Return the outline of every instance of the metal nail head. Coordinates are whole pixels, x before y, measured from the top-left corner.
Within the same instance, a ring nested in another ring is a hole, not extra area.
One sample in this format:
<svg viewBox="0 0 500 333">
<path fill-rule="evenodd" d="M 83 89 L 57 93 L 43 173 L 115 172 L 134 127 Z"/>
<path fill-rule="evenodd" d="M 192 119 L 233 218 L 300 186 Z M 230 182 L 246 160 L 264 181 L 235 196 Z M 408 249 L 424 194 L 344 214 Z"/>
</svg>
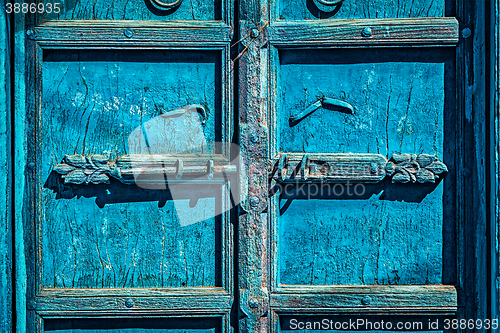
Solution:
<svg viewBox="0 0 500 333">
<path fill-rule="evenodd" d="M 370 37 L 372 36 L 372 32 L 371 28 L 367 27 L 363 29 L 362 33 L 361 33 L 363 37 Z"/>
</svg>

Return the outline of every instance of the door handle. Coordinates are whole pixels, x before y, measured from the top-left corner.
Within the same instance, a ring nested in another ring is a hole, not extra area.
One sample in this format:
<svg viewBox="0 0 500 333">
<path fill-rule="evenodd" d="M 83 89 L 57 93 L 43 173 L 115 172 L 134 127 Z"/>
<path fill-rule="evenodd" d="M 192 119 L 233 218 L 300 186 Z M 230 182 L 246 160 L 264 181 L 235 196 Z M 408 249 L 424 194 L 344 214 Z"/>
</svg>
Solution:
<svg viewBox="0 0 500 333">
<path fill-rule="evenodd" d="M 178 117 L 183 115 L 188 112 L 193 111 L 195 111 L 201 115 L 201 119 L 200 121 L 203 126 L 206 124 L 207 118 L 207 112 L 203 106 L 196 104 L 191 104 L 178 109 L 166 111 L 162 112 L 162 117 Z"/>
<path fill-rule="evenodd" d="M 301 120 L 314 112 L 321 107 L 325 108 L 332 107 L 338 107 L 344 109 L 350 114 L 354 114 L 354 110 L 353 106 L 346 102 L 330 98 L 323 97 L 318 101 L 310 106 L 306 109 L 298 114 L 290 116 L 289 120 L 291 124 L 295 124 Z"/>
<path fill-rule="evenodd" d="M 345 0 L 336 0 L 332 1 L 322 0 L 317 0 L 319 3 L 327 6 L 336 6 L 342 3 Z"/>
<path fill-rule="evenodd" d="M 158 8 L 165 10 L 169 10 L 177 7 L 181 4 L 183 0 L 177 0 L 173 2 L 170 3 L 158 0 L 150 0 L 150 2 Z"/>
</svg>

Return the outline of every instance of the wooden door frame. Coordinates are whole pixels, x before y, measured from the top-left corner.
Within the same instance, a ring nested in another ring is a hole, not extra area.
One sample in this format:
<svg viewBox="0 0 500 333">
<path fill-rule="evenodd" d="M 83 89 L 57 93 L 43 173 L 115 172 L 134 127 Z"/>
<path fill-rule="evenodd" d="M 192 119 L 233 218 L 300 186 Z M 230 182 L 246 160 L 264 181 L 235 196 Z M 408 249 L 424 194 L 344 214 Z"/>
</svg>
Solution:
<svg viewBox="0 0 500 333">
<path fill-rule="evenodd" d="M 467 258 L 465 267 L 474 267 L 468 272 L 462 271 L 466 291 L 460 296 L 469 298 L 468 305 L 463 310 L 463 315 L 487 318 L 498 317 L 500 293 L 498 263 L 500 252 L 500 214 L 498 157 L 500 153 L 500 56 L 500 0 L 492 0 L 490 9 L 478 1 L 462 1 L 459 9 L 461 26 L 460 31 L 466 34 L 469 27 L 473 33 L 461 47 L 462 61 L 462 92 L 468 91 L 467 100 L 461 100 L 460 116 L 466 124 L 465 130 L 456 136 L 463 142 L 469 142 L 462 149 L 468 158 L 462 162 L 463 172 L 462 195 L 468 198 L 465 206 L 459 208 L 463 214 L 459 235 L 465 241 L 461 256 Z M 25 97 L 24 88 L 24 21 L 18 16 L 2 14 L 1 20 L 6 23 L 0 33 L 1 38 L 0 59 L 10 59 L 0 64 L 0 72 L 11 73 L 11 68 L 15 66 L 15 74 L 2 76 L 2 84 L 7 88 L 5 104 L 0 104 L 0 109 L 4 110 L 0 116 L 1 136 L 3 143 L 0 148 L 1 153 L 12 157 L 12 163 L 3 164 L 0 183 L 8 195 L 0 204 L 3 213 L 0 225 L 2 232 L 1 253 L 6 253 L 7 261 L 0 262 L 0 278 L 8 284 L 3 288 L 0 328 L 6 331 L 26 332 L 25 272 L 19 262 L 26 260 L 23 238 L 23 205 L 21 200 L 24 185 L 21 177 L 26 167 L 23 148 L 27 139 L 23 135 L 11 136 L 12 114 L 15 122 L 25 122 L 25 115 L 15 110 L 24 110 Z M 265 207 L 267 203 L 265 176 L 255 170 L 251 170 L 262 182 L 263 190 L 251 189 L 251 193 L 264 201 L 243 202 L 240 223 L 240 264 L 247 263 L 254 274 L 246 274 L 247 270 L 240 271 L 239 282 L 242 315 L 240 313 L 242 331 L 266 330 L 268 326 L 266 299 L 269 287 L 265 278 L 268 274 L 267 213 Z M 268 82 L 261 82 L 255 70 L 265 71 L 266 48 L 262 49 L 263 39 L 258 36 L 259 43 L 253 43 L 243 56 L 248 63 L 240 62 L 239 76 L 241 143 L 253 152 L 254 159 L 263 164 L 267 158 L 268 136 L 265 89 Z M 254 1 L 241 1 L 241 17 L 246 21 L 241 23 L 240 34 L 245 35 L 265 24 L 268 17 L 266 13 L 267 4 Z M 485 65 L 485 18 L 491 8 L 489 69 Z M 245 92 L 248 84 L 258 82 L 260 93 L 255 96 L 248 96 Z M 486 68 L 490 71 L 490 103 L 487 109 L 485 75 Z M 258 121 L 258 137 L 244 126 L 250 121 Z M 492 125 L 489 146 L 485 140 L 488 128 L 486 120 Z M 15 311 L 17 321 L 13 323 L 12 311 Z M 468 50 L 472 56 L 464 56 Z M 489 110 L 489 118 L 486 114 L 485 110 Z M 491 176 L 489 182 L 485 175 Z M 11 196 L 16 199 L 10 203 Z M 265 36 L 265 29 L 260 35 Z"/>
<path fill-rule="evenodd" d="M 489 79 L 487 83 L 489 86 L 487 91 L 489 100 L 487 107 L 488 113 L 487 121 L 489 134 L 487 138 L 489 151 L 488 168 L 489 190 L 488 203 L 489 207 L 488 211 L 489 215 L 488 238 L 490 249 L 489 258 L 490 262 L 488 274 L 488 318 L 498 318 L 500 314 L 500 197 L 500 98 L 500 0 L 490 0 L 489 5 L 490 14 L 489 21 L 489 37 L 488 42 L 489 48 L 487 72 Z"/>
<path fill-rule="evenodd" d="M 0 198 L 0 209 L 1 213 L 0 222 L 0 284 L 4 287 L 0 289 L 0 331 L 10 332 L 12 328 L 13 308 L 12 302 L 14 293 L 12 284 L 13 276 L 12 272 L 13 266 L 12 219 L 12 175 L 11 124 L 12 82 L 11 74 L 12 66 L 11 67 L 12 44 L 11 17 L 3 9 L 0 14 L 0 85 L 2 88 L 0 90 L 0 160 L 2 161 L 0 177 L 0 191 L 2 195 Z"/>
</svg>

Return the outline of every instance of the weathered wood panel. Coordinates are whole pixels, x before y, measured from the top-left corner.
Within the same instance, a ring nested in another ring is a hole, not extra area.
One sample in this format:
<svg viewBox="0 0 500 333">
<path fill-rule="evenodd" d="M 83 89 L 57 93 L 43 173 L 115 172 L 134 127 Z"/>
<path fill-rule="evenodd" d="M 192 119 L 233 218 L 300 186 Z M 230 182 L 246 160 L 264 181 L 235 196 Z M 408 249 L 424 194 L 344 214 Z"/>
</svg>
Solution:
<svg viewBox="0 0 500 333">
<path fill-rule="evenodd" d="M 45 331 L 55 333 L 71 333 L 75 332 L 88 333 L 114 332 L 129 333 L 198 333 L 218 333 L 222 331 L 222 321 L 220 317 L 202 317 L 198 318 L 194 317 L 163 318 L 135 319 L 131 318 L 123 319 L 69 319 L 51 320 L 45 321 Z"/>
<path fill-rule="evenodd" d="M 457 45 L 459 36 L 459 24 L 455 18 L 430 18 L 426 19 L 387 19 L 365 20 L 336 20 L 314 21 L 309 20 L 299 21 L 277 21 L 269 28 L 270 42 L 281 47 L 289 47 L 298 46 L 310 48 L 314 46 L 326 47 L 335 45 L 356 46 L 375 46 L 388 45 L 400 47 L 405 46 Z"/>
<path fill-rule="evenodd" d="M 12 284 L 13 270 L 12 213 L 12 155 L 11 146 L 12 142 L 11 129 L 11 93 L 12 89 L 10 57 L 12 49 L 10 32 L 11 33 L 12 26 L 9 17 L 3 10 L 0 14 L 0 127 L 0 193 L 3 193 L 0 197 L 0 290 L 0 331 L 7 332 L 11 332 L 12 324 L 13 287 Z"/>
<path fill-rule="evenodd" d="M 308 0 L 297 1 L 291 0 L 280 0 L 278 3 L 278 14 L 280 18 L 288 20 L 306 19 L 347 18 L 351 19 L 356 18 L 360 19 L 381 18 L 425 17 L 438 17 L 445 16 L 446 6 L 451 7 L 451 1 L 441 0 L 418 0 L 414 1 L 382 0 L 354 1 L 347 0 L 336 6 L 327 6 L 321 3 L 334 3 L 334 1 Z"/>
<path fill-rule="evenodd" d="M 399 51 L 395 50 L 373 50 L 361 52 L 354 50 L 330 51 L 309 51 L 281 51 L 280 56 L 279 85 L 280 92 L 278 117 L 277 121 L 280 132 L 278 144 L 282 152 L 334 153 L 377 153 L 387 156 L 393 153 L 422 153 L 435 154 L 439 157 L 443 155 L 444 119 L 444 112 L 453 112 L 454 106 L 452 99 L 454 86 L 449 73 L 453 65 L 453 55 L 445 50 L 438 52 L 426 50 Z M 290 123 L 290 117 L 304 110 L 323 96 L 347 102 L 354 107 L 354 115 L 348 114 L 336 108 L 318 110 L 297 123 Z"/>
<path fill-rule="evenodd" d="M 185 153 L 186 145 L 193 145 L 189 137 L 198 139 L 199 146 L 189 153 L 210 153 L 210 147 L 203 141 L 212 142 L 219 138 L 221 125 L 216 123 L 216 118 L 220 117 L 221 97 L 218 87 L 220 83 L 220 56 L 215 52 L 155 51 L 46 51 L 43 67 L 43 90 L 42 112 L 45 145 L 60 148 L 51 152 L 51 158 L 59 162 L 65 154 L 79 153 L 83 155 L 109 153 L 118 156 L 128 153 L 134 146 L 129 148 L 129 137 L 136 128 L 147 127 L 155 118 L 172 133 L 165 133 L 162 142 L 169 142 L 161 150 L 155 149 L 148 153 Z M 203 127 L 189 119 L 179 122 L 179 119 L 159 117 L 171 110 L 177 109 L 190 104 L 201 104 L 206 108 L 207 118 Z M 72 139 L 66 152 L 62 151 L 60 144 L 68 138 Z M 49 135 L 64 132 L 68 137 Z M 159 146 L 160 142 L 150 140 L 150 144 Z M 191 130 L 190 136 L 184 134 Z"/>
<path fill-rule="evenodd" d="M 154 7 L 151 0 L 139 1 L 117 0 L 99 0 L 95 1 L 91 0 L 62 0 L 60 5 L 61 9 L 58 14 L 55 9 L 51 14 L 48 9 L 41 18 L 43 20 L 220 20 L 222 15 L 223 0 L 213 0 L 209 1 L 197 0 L 186 0 L 182 1 L 179 7 L 168 10 L 160 10 Z M 162 1 L 165 3 L 172 3 L 175 1 Z"/>
<path fill-rule="evenodd" d="M 194 149 L 193 153 L 210 152 L 209 142 L 214 142 L 220 135 L 219 113 L 221 98 L 216 87 L 219 83 L 220 66 L 219 57 L 215 52 L 151 51 L 108 51 L 94 52 L 72 51 L 54 51 L 45 53 L 43 65 L 43 91 L 41 129 L 42 158 L 41 177 L 45 187 L 42 192 L 41 242 L 42 252 L 42 285 L 46 287 L 80 288 L 157 287 L 211 286 L 220 285 L 221 249 L 219 240 L 221 233 L 221 220 L 213 217 L 220 198 L 201 198 L 197 202 L 186 200 L 173 201 L 140 188 L 121 189 L 116 183 L 108 187 L 81 192 L 76 188 L 60 188 L 51 170 L 67 154 L 78 153 L 83 154 L 106 153 L 112 156 L 118 156 L 136 149 L 129 136 L 136 128 L 149 128 L 148 122 L 168 111 L 189 104 L 202 104 L 208 112 L 204 126 L 190 126 L 191 122 L 179 123 L 182 117 L 162 119 L 162 124 L 166 127 L 161 146 L 157 136 L 149 134 L 152 149 L 157 153 L 185 153 L 183 143 Z M 187 226 L 180 225 L 180 210 L 193 214 L 192 218 L 203 222 Z M 109 205 L 99 204 L 99 197 L 113 197 Z M 190 138 L 196 139 L 197 143 L 190 142 Z"/>
<path fill-rule="evenodd" d="M 443 260 L 450 260 L 453 258 L 443 258 L 443 205 L 442 201 L 443 187 L 439 185 L 419 202 L 404 202 L 396 201 L 402 190 L 392 190 L 382 187 L 371 191 L 359 185 L 349 187 L 340 185 L 330 186 L 323 185 L 318 188 L 305 187 L 306 196 L 297 197 L 293 195 L 281 200 L 278 221 L 278 229 L 279 283 L 294 285 L 344 285 L 435 284 L 442 283 Z M 384 198 L 384 191 L 393 194 L 394 198 Z M 323 192 L 323 199 L 307 200 L 318 196 Z M 341 194 L 334 200 L 324 200 L 335 196 Z"/>
</svg>

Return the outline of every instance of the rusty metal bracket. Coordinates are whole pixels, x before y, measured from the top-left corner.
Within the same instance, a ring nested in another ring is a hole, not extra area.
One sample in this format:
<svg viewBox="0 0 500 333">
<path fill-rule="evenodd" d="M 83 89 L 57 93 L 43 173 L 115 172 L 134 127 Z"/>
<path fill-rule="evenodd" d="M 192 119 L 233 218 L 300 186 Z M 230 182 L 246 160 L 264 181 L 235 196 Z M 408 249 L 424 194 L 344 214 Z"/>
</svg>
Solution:
<svg viewBox="0 0 500 333">
<path fill-rule="evenodd" d="M 279 183 L 302 182 L 320 182 L 343 183 L 347 182 L 368 183 L 375 183 L 383 181 L 385 177 L 390 177 L 393 183 L 434 183 L 439 176 L 448 171 L 447 167 L 436 155 L 422 154 L 394 154 L 389 160 L 379 154 L 324 154 L 318 153 L 314 154 L 288 153 L 280 153 L 272 162 L 268 174 L 269 180 Z"/>
</svg>

